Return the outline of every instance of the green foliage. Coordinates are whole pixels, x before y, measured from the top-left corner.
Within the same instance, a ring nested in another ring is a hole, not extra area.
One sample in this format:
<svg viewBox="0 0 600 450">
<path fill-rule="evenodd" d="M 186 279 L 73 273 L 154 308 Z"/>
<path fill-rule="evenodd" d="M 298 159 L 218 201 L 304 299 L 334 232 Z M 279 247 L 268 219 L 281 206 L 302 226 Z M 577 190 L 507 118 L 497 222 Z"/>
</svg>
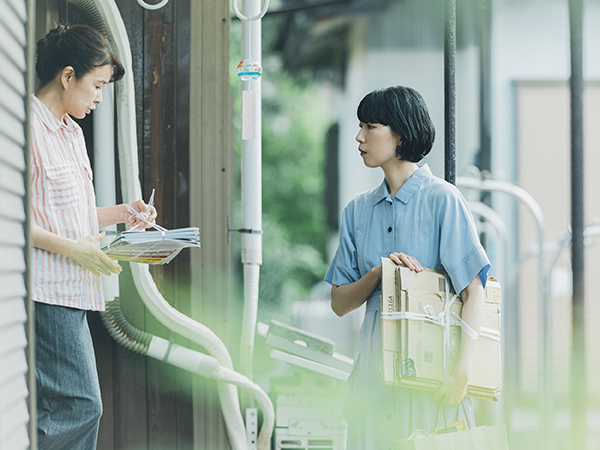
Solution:
<svg viewBox="0 0 600 450">
<path fill-rule="evenodd" d="M 289 317 L 289 307 L 292 301 L 306 299 L 313 285 L 323 277 L 327 267 L 325 259 L 328 232 L 326 222 L 324 199 L 324 186 L 325 136 L 330 123 L 322 97 L 316 85 L 308 82 L 306 77 L 301 81 L 284 72 L 279 57 L 263 51 L 262 102 L 262 163 L 263 227 L 263 263 L 261 270 L 259 315 L 264 322 L 274 318 Z M 240 60 L 240 22 L 232 22 L 231 79 L 233 118 L 232 142 L 237 156 L 240 152 L 240 82 L 235 75 L 236 66 Z M 238 180 L 237 197 L 239 201 L 239 176 Z"/>
</svg>

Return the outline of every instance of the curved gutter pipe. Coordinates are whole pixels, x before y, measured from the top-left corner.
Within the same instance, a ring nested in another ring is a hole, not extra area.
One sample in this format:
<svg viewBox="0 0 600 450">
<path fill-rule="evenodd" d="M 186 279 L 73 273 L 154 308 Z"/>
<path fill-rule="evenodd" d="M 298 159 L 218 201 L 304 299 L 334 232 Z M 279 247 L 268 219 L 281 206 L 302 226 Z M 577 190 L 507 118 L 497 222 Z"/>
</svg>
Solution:
<svg viewBox="0 0 600 450">
<path fill-rule="evenodd" d="M 268 411 L 272 406 L 270 399 L 262 389 L 246 377 L 221 365 L 216 358 L 174 343 L 141 330 L 131 325 L 123 313 L 119 297 L 107 303 L 106 310 L 102 315 L 102 320 L 110 335 L 120 344 L 130 350 L 143 355 L 149 356 L 206 378 L 212 378 L 247 389 L 258 402 L 263 411 Z M 269 449 L 269 441 L 261 441 L 259 436 L 258 448 Z"/>
<path fill-rule="evenodd" d="M 248 443 L 239 404 L 239 399 L 236 385 L 252 390 L 263 409 L 264 419 L 258 439 L 258 449 L 265 450 L 269 448 L 274 421 L 273 404 L 263 391 L 244 377 L 233 372 L 233 365 L 229 353 L 220 339 L 207 327 L 191 319 L 170 306 L 158 290 L 147 265 L 132 263 L 130 265 L 135 285 L 146 307 L 161 323 L 174 332 L 202 346 L 217 360 L 220 368 L 211 376 L 219 380 L 217 387 L 226 427 L 233 450 L 247 450 Z M 114 0 L 69 0 L 84 13 L 91 25 L 102 31 L 109 39 L 113 48 L 126 69 L 125 77 L 115 85 L 118 120 L 117 134 L 121 175 L 121 189 L 124 202 L 131 202 L 143 197 L 139 181 L 139 169 L 137 155 L 134 86 L 130 47 L 125 27 Z M 179 351 L 189 356 L 194 351 L 178 346 Z M 164 346 L 159 337 L 155 339 L 154 348 Z M 107 292 L 109 302 L 115 298 L 115 290 Z M 207 374 L 208 372 L 198 368 L 194 373 Z M 200 358 L 198 352 L 193 353 L 198 353 L 192 360 Z M 148 356 L 154 356 L 154 352 L 150 352 Z"/>
</svg>

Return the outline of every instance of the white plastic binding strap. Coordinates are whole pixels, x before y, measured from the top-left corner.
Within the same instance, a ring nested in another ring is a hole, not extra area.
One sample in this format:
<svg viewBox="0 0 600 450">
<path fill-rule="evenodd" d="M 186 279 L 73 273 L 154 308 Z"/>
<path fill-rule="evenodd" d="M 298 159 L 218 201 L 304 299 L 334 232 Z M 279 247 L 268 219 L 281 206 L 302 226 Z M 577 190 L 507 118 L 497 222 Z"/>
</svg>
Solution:
<svg viewBox="0 0 600 450">
<path fill-rule="evenodd" d="M 471 338 L 475 340 L 478 338 L 478 334 L 457 314 L 449 310 L 458 297 L 456 293 L 450 298 L 449 283 L 446 281 L 446 298 L 445 307 L 443 311 L 436 315 L 431 305 L 426 305 L 423 309 L 423 313 L 407 312 L 381 312 L 381 318 L 388 320 L 400 320 L 405 319 L 427 321 L 442 326 L 444 331 L 444 341 L 443 364 L 446 379 L 448 376 L 447 371 L 448 369 L 447 358 L 450 353 L 451 338 L 450 333 L 450 326 L 460 326 L 465 333 Z M 492 337 L 494 330 L 486 329 L 487 333 L 482 333 L 483 336 L 496 340 L 496 336 Z M 497 339 L 499 342 L 499 335 Z"/>
</svg>

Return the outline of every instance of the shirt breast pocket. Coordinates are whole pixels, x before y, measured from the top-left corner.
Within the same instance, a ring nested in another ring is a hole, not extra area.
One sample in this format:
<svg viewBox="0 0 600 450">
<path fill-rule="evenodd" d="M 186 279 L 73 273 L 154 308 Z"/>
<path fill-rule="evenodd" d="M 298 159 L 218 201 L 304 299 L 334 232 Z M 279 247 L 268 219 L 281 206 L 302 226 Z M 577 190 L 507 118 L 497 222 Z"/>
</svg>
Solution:
<svg viewBox="0 0 600 450">
<path fill-rule="evenodd" d="M 437 255 L 433 243 L 435 239 L 433 232 L 433 223 L 429 218 L 411 223 L 404 224 L 401 228 L 401 243 L 400 247 L 397 251 L 403 252 L 417 259 L 422 266 L 432 268 L 432 264 L 437 260 Z"/>
<path fill-rule="evenodd" d="M 45 167 L 48 190 L 47 194 L 50 207 L 54 209 L 66 209 L 75 207 L 78 201 L 78 185 L 75 173 L 75 168 L 70 165 L 51 165 Z"/>
</svg>

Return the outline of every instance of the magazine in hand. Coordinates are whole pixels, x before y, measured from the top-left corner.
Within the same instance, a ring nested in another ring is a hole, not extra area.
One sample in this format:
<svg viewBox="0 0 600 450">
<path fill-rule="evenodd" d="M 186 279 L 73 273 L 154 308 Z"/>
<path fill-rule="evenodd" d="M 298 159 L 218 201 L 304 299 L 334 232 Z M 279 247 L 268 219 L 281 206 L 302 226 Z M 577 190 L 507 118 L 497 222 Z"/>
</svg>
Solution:
<svg viewBox="0 0 600 450">
<path fill-rule="evenodd" d="M 134 209 L 131 205 L 127 203 L 126 207 L 131 216 L 149 225 L 158 231 L 144 231 L 138 230 L 139 224 L 127 231 L 119 233 L 116 238 L 101 249 L 112 259 L 129 261 L 154 265 L 160 265 L 168 263 L 177 256 L 182 249 L 188 247 L 200 247 L 199 238 L 199 231 L 198 227 L 192 227 L 170 230 L 149 221 L 150 212 L 143 213 Z M 154 206 L 154 189 L 147 205 Z"/>
<path fill-rule="evenodd" d="M 169 263 L 183 248 L 190 247 L 200 247 L 199 238 L 199 229 L 196 227 L 178 229 L 161 231 L 128 231 L 122 232 L 111 242 L 102 249 L 111 259 L 129 261 L 154 265 Z"/>
</svg>

